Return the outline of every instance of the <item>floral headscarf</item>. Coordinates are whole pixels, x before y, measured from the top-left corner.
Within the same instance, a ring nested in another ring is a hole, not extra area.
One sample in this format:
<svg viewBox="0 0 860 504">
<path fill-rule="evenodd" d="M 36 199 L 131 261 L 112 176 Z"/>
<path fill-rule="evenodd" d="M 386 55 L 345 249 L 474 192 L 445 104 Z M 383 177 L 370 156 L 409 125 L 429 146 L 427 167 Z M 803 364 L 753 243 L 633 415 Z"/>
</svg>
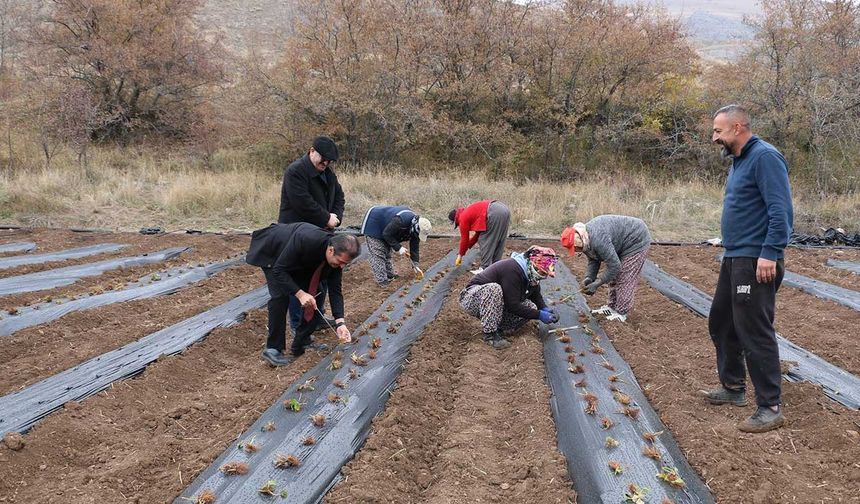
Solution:
<svg viewBox="0 0 860 504">
<path fill-rule="evenodd" d="M 555 276 L 555 266 L 559 257 L 552 248 L 536 246 L 531 246 L 524 255 L 528 263 L 527 270 L 527 274 L 530 284 L 534 285 L 538 282 L 546 278 Z"/>
</svg>

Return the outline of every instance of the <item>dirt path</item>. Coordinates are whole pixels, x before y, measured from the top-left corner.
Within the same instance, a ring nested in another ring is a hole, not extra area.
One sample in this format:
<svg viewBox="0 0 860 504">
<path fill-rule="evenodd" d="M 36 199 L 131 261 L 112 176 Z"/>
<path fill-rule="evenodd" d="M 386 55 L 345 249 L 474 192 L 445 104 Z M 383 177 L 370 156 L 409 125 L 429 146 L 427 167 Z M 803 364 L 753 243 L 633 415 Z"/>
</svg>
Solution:
<svg viewBox="0 0 860 504">
<path fill-rule="evenodd" d="M 207 339 L 176 356 L 161 359 L 151 365 L 137 378 L 121 382 L 79 404 L 70 403 L 35 426 L 25 437 L 26 447 L 20 451 L 12 451 L 0 442 L 0 497 L 15 503 L 89 503 L 122 502 L 151 503 L 170 502 L 280 395 L 289 384 L 318 362 L 320 355 L 311 351 L 286 368 L 271 368 L 262 363 L 259 354 L 264 344 L 266 325 L 266 310 L 257 310 L 238 326 L 214 331 Z M 368 264 L 364 261 L 345 273 L 346 318 L 352 325 L 362 321 L 392 292 L 408 280 L 408 271 L 402 263 L 395 263 L 403 278 L 383 290 L 372 281 Z M 423 262 L 430 264 L 451 250 L 447 242 L 431 241 L 422 251 Z M 319 339 L 332 344 L 337 338 L 327 330 Z M 263 276 L 258 271 L 253 280 L 256 286 Z"/>
<path fill-rule="evenodd" d="M 642 282 L 637 293 L 636 305 L 626 324 L 607 322 L 601 323 L 615 346 L 631 366 L 649 401 L 673 434 L 693 467 L 712 490 L 718 503 L 777 504 L 792 502 L 814 502 L 841 503 L 858 502 L 856 490 L 860 484 L 860 413 L 848 410 L 826 398 L 817 387 L 806 383 L 795 384 L 783 382 L 783 397 L 788 426 L 767 434 L 744 434 L 736 429 L 736 424 L 753 412 L 754 406 L 742 408 L 705 405 L 697 391 L 717 386 L 714 351 L 707 332 L 705 319 L 670 301 Z M 604 288 L 588 302 L 594 307 L 606 302 Z M 573 266 L 574 272 L 581 277 L 585 264 L 580 258 Z M 802 310 L 805 305 L 801 304 L 790 310 Z"/>
<path fill-rule="evenodd" d="M 776 330 L 789 340 L 828 361 L 860 377 L 860 339 L 856 338 L 860 321 L 860 312 L 833 302 L 820 299 L 797 289 L 783 285 L 777 295 L 776 318 Z M 713 247 L 653 247 L 651 256 L 652 260 L 668 272 L 693 285 L 711 296 L 714 292 L 719 271 L 719 264 L 714 258 L 716 254 Z M 823 251 L 815 250 L 812 258 L 804 256 L 805 251 L 791 249 L 786 263 L 789 269 L 799 268 L 808 276 L 825 281 L 837 280 L 832 268 L 823 267 Z M 851 288 L 848 281 L 842 281 L 843 287 Z M 842 274 L 843 280 L 850 279 Z"/>
<path fill-rule="evenodd" d="M 371 435 L 365 446 L 343 470 L 345 478 L 326 498 L 326 502 L 384 502 L 391 503 L 420 502 L 443 503 L 468 502 L 575 502 L 575 495 L 567 478 L 564 459 L 557 450 L 555 429 L 549 407 L 549 393 L 544 381 L 542 350 L 531 325 L 514 337 L 514 346 L 504 351 L 494 350 L 479 340 L 480 328 L 477 321 L 465 315 L 459 307 L 456 295 L 468 279 L 460 279 L 453 295 L 449 296 L 441 313 L 413 347 L 403 373 L 383 415 L 374 420 Z"/>
</svg>

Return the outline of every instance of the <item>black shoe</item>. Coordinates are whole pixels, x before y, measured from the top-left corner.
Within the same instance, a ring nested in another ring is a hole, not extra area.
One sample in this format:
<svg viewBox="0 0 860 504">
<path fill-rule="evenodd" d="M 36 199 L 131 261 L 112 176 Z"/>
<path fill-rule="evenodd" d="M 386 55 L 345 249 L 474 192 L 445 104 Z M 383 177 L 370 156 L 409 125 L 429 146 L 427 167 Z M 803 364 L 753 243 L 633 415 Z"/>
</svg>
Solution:
<svg viewBox="0 0 860 504">
<path fill-rule="evenodd" d="M 496 330 L 492 332 L 483 334 L 483 340 L 492 347 L 496 349 L 502 349 L 510 347 L 511 343 L 503 337 L 501 331 Z"/>
<path fill-rule="evenodd" d="M 262 358 L 266 361 L 272 366 L 284 366 L 288 365 L 293 361 L 290 357 L 286 355 L 282 352 L 273 348 L 268 348 L 262 352 Z"/>
<path fill-rule="evenodd" d="M 740 431 L 751 433 L 761 433 L 770 431 L 778 428 L 784 425 L 786 421 L 785 417 L 781 414 L 781 408 L 774 412 L 770 407 L 764 406 L 759 406 L 755 413 L 738 425 Z"/>
<path fill-rule="evenodd" d="M 702 391 L 705 398 L 709 403 L 716 405 L 731 404 L 737 406 L 746 406 L 748 402 L 745 396 L 745 391 L 743 390 L 736 391 L 720 387 L 720 388 L 708 391 Z"/>
<path fill-rule="evenodd" d="M 396 273 L 392 275 L 388 275 L 388 278 L 389 282 L 399 278 L 400 277 L 398 273 L 397 275 Z"/>
</svg>

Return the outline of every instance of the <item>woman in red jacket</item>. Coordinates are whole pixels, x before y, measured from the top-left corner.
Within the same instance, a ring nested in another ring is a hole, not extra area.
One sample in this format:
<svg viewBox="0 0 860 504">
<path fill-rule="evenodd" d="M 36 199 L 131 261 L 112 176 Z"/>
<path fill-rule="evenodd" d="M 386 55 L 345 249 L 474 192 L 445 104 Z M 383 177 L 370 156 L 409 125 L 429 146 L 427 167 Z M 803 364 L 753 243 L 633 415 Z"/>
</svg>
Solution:
<svg viewBox="0 0 860 504">
<path fill-rule="evenodd" d="M 477 243 L 480 245 L 481 257 L 479 272 L 501 259 L 504 249 L 510 222 L 510 211 L 504 203 L 496 200 L 482 200 L 465 207 L 451 210 L 448 217 L 455 227 L 460 229 L 461 239 L 455 265 L 459 266 L 466 251 Z M 470 237 L 470 232 L 474 233 Z"/>
</svg>

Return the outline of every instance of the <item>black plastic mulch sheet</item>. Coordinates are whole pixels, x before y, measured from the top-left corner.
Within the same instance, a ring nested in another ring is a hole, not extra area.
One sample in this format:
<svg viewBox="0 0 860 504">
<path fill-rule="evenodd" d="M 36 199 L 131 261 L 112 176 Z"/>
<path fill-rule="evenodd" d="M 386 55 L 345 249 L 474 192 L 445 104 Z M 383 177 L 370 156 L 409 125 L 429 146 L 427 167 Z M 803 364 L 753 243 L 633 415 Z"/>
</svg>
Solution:
<svg viewBox="0 0 860 504">
<path fill-rule="evenodd" d="M 542 290 L 548 302 L 552 302 L 561 320 L 550 327 L 541 324 L 547 380 L 552 392 L 551 405 L 557 428 L 559 448 L 567 459 L 568 471 L 576 489 L 578 503 L 622 503 L 631 483 L 648 490 L 644 502 L 660 502 L 665 497 L 676 503 L 714 503 L 713 497 L 686 460 L 673 437 L 647 401 L 631 369 L 614 348 L 599 324 L 593 318 L 583 325 L 578 314 L 591 314 L 584 297 L 579 293 L 576 279 L 567 267 L 558 263 L 555 278 L 543 281 Z M 686 485 L 682 489 L 672 486 L 656 477 L 664 467 L 674 469 Z M 647 457 L 642 451 L 652 447 L 661 457 L 660 461 Z M 586 411 L 589 401 L 585 394 L 593 394 L 596 400 L 593 414 Z M 610 462 L 619 462 L 622 473 L 617 475 L 610 469 Z M 652 443 L 642 435 L 661 432 Z M 573 328 L 560 333 L 548 333 L 552 328 Z M 619 442 L 615 448 L 607 445 L 608 436 Z M 608 420 L 612 425 L 603 425 Z"/>
<path fill-rule="evenodd" d="M 0 269 L 7 269 L 23 265 L 36 264 L 74 259 L 99 254 L 117 251 L 127 247 L 129 245 L 106 243 L 101 244 L 64 250 L 41 254 L 31 254 L 19 256 L 0 258 Z"/>
<path fill-rule="evenodd" d="M 175 247 L 158 252 L 129 257 L 110 259 L 98 262 L 66 267 L 0 279 L 0 295 L 8 295 L 50 289 L 72 284 L 85 277 L 97 276 L 106 271 L 161 262 L 172 259 L 184 252 L 192 250 L 188 247 Z"/>
<path fill-rule="evenodd" d="M 817 280 L 801 275 L 786 271 L 783 280 L 783 284 L 791 287 L 796 288 L 822 299 L 832 301 L 855 310 L 860 311 L 860 292 L 855 291 Z"/>
<path fill-rule="evenodd" d="M 364 443 L 368 435 L 371 420 L 382 411 L 411 345 L 438 313 L 455 277 L 464 271 L 474 257 L 474 249 L 459 268 L 452 267 L 456 252 L 452 251 L 428 270 L 424 280 L 405 287 L 385 299 L 380 306 L 355 332 L 358 341 L 350 345 L 340 345 L 336 350 L 342 353 L 342 368 L 331 365 L 338 353 L 330 354 L 300 378 L 244 433 L 173 502 L 179 504 L 207 489 L 217 496 L 216 502 L 255 503 L 264 501 L 259 489 L 270 480 L 274 481 L 274 495 L 286 492 L 290 503 L 312 503 L 321 501 L 327 491 L 338 481 L 340 469 Z M 219 469 L 230 461 L 248 464 L 248 474 L 226 476 Z M 277 455 L 295 455 L 301 466 L 281 469 L 274 466 Z M 381 342 L 376 359 L 369 359 L 370 340 L 379 337 Z M 288 411 L 284 403 L 294 399 L 302 406 L 299 412 Z M 325 416 L 325 424 L 319 428 L 313 425 L 311 415 Z M 364 366 L 354 364 L 351 360 L 352 352 L 367 361 Z M 394 333 L 387 332 L 390 322 L 403 323 Z M 250 453 L 242 448 L 247 442 L 256 445 L 257 451 Z M 315 444 L 306 446 L 302 441 L 313 436 Z M 335 387 L 335 379 L 343 384 L 344 388 Z"/>
<path fill-rule="evenodd" d="M 84 399 L 106 388 L 115 381 L 130 377 L 142 372 L 148 364 L 156 360 L 162 355 L 172 355 L 201 340 L 216 328 L 231 326 L 243 320 L 247 311 L 261 308 L 269 301 L 268 289 L 264 286 L 237 297 L 226 303 L 147 336 L 129 344 L 91 359 L 74 367 L 0 398 L 0 437 L 9 432 L 25 432 L 37 422 L 69 401 Z"/>
<path fill-rule="evenodd" d="M 74 311 L 86 310 L 115 303 L 144 299 L 173 293 L 184 287 L 207 278 L 229 267 L 243 264 L 243 259 L 236 259 L 194 268 L 189 270 L 175 269 L 141 278 L 137 283 L 126 288 L 71 300 L 58 300 L 36 304 L 19 309 L 15 315 L 4 314 L 0 319 L 0 336 L 7 336 L 25 328 L 52 321 Z"/>
<path fill-rule="evenodd" d="M 860 233 L 848 234 L 834 228 L 828 228 L 820 236 L 809 234 L 792 233 L 788 244 L 799 245 L 830 246 L 834 245 L 841 246 L 860 247 Z"/>
<path fill-rule="evenodd" d="M 783 375 L 789 381 L 807 381 L 821 386 L 824 393 L 833 400 L 853 409 L 860 409 L 860 378 L 826 361 L 789 341 L 777 333 L 777 339 L 779 347 L 780 359 L 793 364 Z M 642 276 L 651 286 L 672 300 L 686 306 L 694 312 L 703 317 L 708 317 L 712 298 L 694 287 L 665 272 L 648 259 L 643 267 Z"/>
<path fill-rule="evenodd" d="M 28 252 L 35 250 L 37 247 L 35 243 L 31 242 L 16 242 L 12 243 L 0 244 L 0 253 Z"/>
<path fill-rule="evenodd" d="M 828 266 L 842 269 L 850 271 L 856 274 L 860 274 L 860 263 L 848 261 L 829 259 L 827 259 L 826 264 Z"/>
</svg>

